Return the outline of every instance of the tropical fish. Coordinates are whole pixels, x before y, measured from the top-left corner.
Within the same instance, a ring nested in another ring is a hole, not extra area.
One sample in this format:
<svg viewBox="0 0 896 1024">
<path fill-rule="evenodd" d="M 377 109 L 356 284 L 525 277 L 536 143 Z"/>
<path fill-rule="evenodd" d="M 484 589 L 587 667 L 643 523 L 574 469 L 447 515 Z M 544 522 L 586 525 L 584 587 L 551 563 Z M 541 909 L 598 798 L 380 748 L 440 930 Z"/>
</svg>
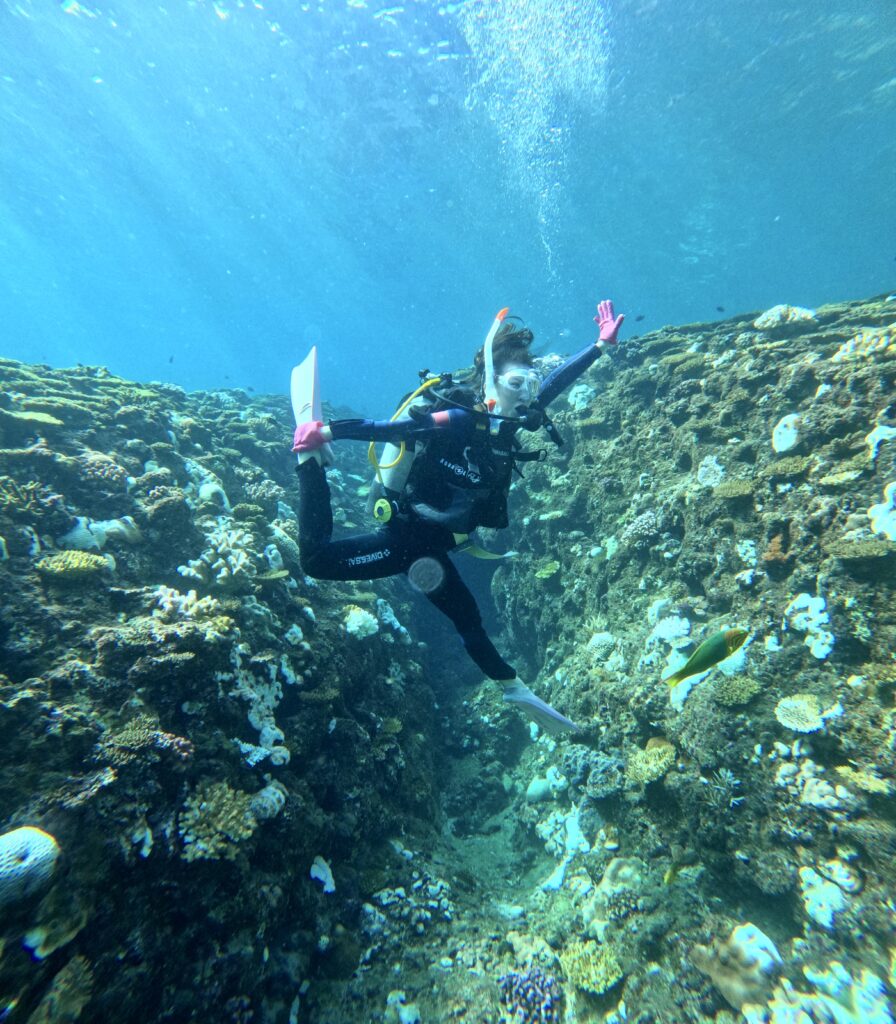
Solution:
<svg viewBox="0 0 896 1024">
<path fill-rule="evenodd" d="M 740 628 L 733 628 L 716 632 L 701 643 L 683 667 L 663 679 L 671 688 L 686 678 L 705 672 L 737 651 L 745 642 L 749 635 L 748 631 Z"/>
</svg>

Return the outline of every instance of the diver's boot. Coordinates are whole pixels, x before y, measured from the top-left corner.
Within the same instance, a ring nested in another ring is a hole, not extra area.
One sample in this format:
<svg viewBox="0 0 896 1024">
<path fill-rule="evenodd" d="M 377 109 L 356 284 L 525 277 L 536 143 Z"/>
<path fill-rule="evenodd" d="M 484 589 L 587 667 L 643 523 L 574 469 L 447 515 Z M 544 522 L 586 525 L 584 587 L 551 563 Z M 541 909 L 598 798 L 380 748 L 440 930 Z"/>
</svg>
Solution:
<svg viewBox="0 0 896 1024">
<path fill-rule="evenodd" d="M 516 706 L 546 733 L 553 736 L 559 735 L 567 731 L 577 731 L 579 727 L 533 693 L 517 676 L 514 680 L 500 682 L 503 688 L 503 700 Z"/>
</svg>

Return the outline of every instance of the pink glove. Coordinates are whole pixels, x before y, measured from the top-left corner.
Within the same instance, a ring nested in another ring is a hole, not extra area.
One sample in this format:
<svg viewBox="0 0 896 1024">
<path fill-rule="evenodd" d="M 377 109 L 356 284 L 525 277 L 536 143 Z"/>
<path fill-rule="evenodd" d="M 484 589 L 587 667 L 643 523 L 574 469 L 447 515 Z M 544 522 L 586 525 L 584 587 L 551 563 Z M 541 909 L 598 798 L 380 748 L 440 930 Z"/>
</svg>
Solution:
<svg viewBox="0 0 896 1024">
<path fill-rule="evenodd" d="M 322 432 L 323 428 L 323 421 L 312 421 L 297 425 L 294 434 L 292 452 L 309 452 L 319 450 L 327 441 Z"/>
<path fill-rule="evenodd" d="M 593 318 L 595 323 L 599 324 L 600 334 L 599 342 L 612 345 L 617 344 L 617 337 L 619 329 L 624 320 L 624 313 L 615 318 L 612 300 L 603 300 L 597 304 L 598 315 Z"/>
</svg>

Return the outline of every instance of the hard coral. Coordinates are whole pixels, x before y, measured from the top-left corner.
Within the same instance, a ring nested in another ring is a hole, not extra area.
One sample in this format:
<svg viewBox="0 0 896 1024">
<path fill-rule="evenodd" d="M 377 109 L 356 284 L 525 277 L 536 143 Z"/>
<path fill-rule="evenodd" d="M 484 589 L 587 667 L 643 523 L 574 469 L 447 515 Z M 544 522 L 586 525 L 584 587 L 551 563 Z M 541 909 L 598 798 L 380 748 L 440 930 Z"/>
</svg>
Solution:
<svg viewBox="0 0 896 1024">
<path fill-rule="evenodd" d="M 53 873 L 60 850 L 55 838 L 42 830 L 31 826 L 23 826 L 15 829 L 0 836 L 0 907 L 30 894 L 47 882 Z"/>
<path fill-rule="evenodd" d="M 739 1010 L 747 1003 L 763 1002 L 771 987 L 782 960 L 772 941 L 753 924 L 747 923 L 735 928 L 728 938 L 709 947 L 696 945 L 691 952 L 691 961 L 700 971 L 708 976 L 730 1005 Z"/>
<path fill-rule="evenodd" d="M 676 755 L 675 747 L 668 741 L 662 738 L 651 739 L 644 750 L 635 750 L 629 757 L 625 770 L 625 775 L 628 782 L 643 785 L 656 780 L 664 776 L 674 763 Z"/>
<path fill-rule="evenodd" d="M 34 565 L 38 572 L 54 582 L 73 583 L 92 578 L 110 567 L 109 561 L 103 556 L 80 550 L 69 550 L 45 556 Z"/>
<path fill-rule="evenodd" d="M 536 965 L 522 972 L 511 971 L 501 976 L 498 983 L 501 991 L 501 1000 L 513 1021 L 526 1022 L 530 1024 L 558 1024 L 562 1019 L 563 993 L 558 981 L 551 976 L 546 974 Z"/>
<path fill-rule="evenodd" d="M 779 723 L 794 731 L 805 733 L 818 731 L 823 727 L 824 723 L 820 701 L 813 694 L 799 693 L 781 699 L 775 707 L 775 716 Z"/>
<path fill-rule="evenodd" d="M 59 970 L 38 1006 L 28 1018 L 28 1024 L 59 1024 L 64 1021 L 75 1021 L 80 1017 L 82 1009 L 90 1001 L 93 985 L 93 974 L 89 961 L 81 955 L 77 955 Z"/>
<path fill-rule="evenodd" d="M 158 760 L 158 750 L 170 750 L 178 759 L 185 760 L 192 756 L 193 746 L 189 740 L 160 730 L 156 722 L 148 716 L 141 714 L 130 720 L 119 730 L 103 738 L 99 745 L 98 754 L 102 759 L 119 767 L 141 759 L 154 761 Z"/>
<path fill-rule="evenodd" d="M 88 450 L 81 454 L 77 460 L 81 468 L 82 474 L 85 479 L 95 484 L 106 486 L 119 487 L 123 486 L 128 476 L 127 470 L 113 459 L 103 453 L 92 450 Z"/>
<path fill-rule="evenodd" d="M 735 706 L 747 703 L 761 691 L 761 685 L 756 680 L 745 674 L 730 676 L 718 676 L 712 684 L 711 695 L 714 701 L 725 706 Z"/>
<path fill-rule="evenodd" d="M 583 991 L 598 995 L 607 991 L 623 978 L 624 973 L 611 947 L 594 941 L 574 941 L 560 955 L 560 960 L 568 981 Z"/>
<path fill-rule="evenodd" d="M 188 861 L 200 859 L 235 859 L 240 851 L 240 844 L 253 834 L 257 826 L 257 820 L 251 810 L 252 796 L 247 793 L 234 790 L 224 782 L 206 782 L 200 784 L 196 791 L 187 801 L 180 815 L 179 831 L 184 843 L 183 858 Z"/>
</svg>

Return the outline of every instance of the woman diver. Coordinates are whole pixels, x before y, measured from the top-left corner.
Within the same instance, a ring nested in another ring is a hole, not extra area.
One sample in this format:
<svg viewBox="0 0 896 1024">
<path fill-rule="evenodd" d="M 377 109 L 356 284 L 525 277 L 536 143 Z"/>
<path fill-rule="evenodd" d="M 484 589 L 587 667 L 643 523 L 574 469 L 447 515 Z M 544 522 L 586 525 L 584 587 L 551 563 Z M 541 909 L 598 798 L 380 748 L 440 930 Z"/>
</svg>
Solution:
<svg viewBox="0 0 896 1024">
<path fill-rule="evenodd" d="M 546 413 L 547 406 L 603 353 L 605 347 L 615 345 L 624 315 L 615 316 L 611 300 L 598 303 L 599 338 L 540 381 L 530 349 L 533 333 L 506 318 L 507 310 L 500 311 L 481 350 L 476 354 L 473 378 L 455 383 L 448 375 L 426 378 L 390 421 L 338 420 L 325 425 L 319 418 L 296 426 L 293 449 L 299 457 L 300 517 L 300 546 L 303 569 L 313 578 L 335 580 L 366 580 L 403 573 L 453 622 L 469 655 L 485 675 L 502 684 L 504 700 L 513 704 L 551 735 L 578 728 L 574 723 L 535 695 L 501 656 L 484 630 L 477 603 L 448 554 L 466 548 L 485 554 L 468 539 L 478 527 L 504 528 L 508 525 L 507 499 L 515 463 L 544 458 L 545 452 L 522 452 L 516 433 L 545 427 L 555 443 L 561 443 Z M 376 464 L 382 491 L 373 512 L 382 525 L 375 531 L 334 541 L 331 499 L 323 465 L 330 460 L 329 442 L 343 440 L 388 442 L 382 462 Z"/>
</svg>

